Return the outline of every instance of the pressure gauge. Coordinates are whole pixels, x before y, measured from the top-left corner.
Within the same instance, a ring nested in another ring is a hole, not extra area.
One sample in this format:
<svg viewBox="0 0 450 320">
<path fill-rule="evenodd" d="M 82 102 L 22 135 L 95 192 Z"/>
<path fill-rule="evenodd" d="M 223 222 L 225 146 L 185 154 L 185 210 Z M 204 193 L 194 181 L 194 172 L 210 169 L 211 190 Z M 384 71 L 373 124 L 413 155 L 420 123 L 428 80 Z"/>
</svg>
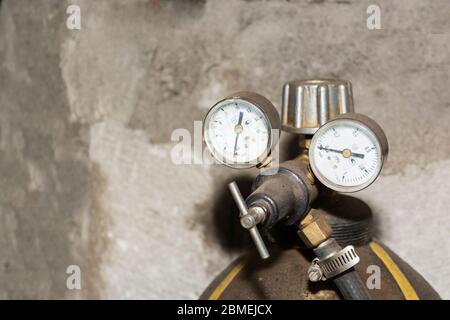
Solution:
<svg viewBox="0 0 450 320">
<path fill-rule="evenodd" d="M 309 154 L 310 166 L 316 177 L 326 186 L 336 191 L 343 192 L 355 192 L 363 189 L 370 185 L 378 176 L 381 170 L 388 153 L 388 143 L 385 134 L 381 128 L 376 122 L 364 115 L 353 113 L 348 113 L 339 116 L 320 127 L 313 137 L 310 145 Z"/>
<path fill-rule="evenodd" d="M 278 141 L 280 125 L 280 119 L 277 111 L 271 102 L 261 95 L 251 92 L 238 92 L 218 102 L 211 108 L 206 116 L 203 127 L 204 139 L 212 155 L 218 162 L 234 168 L 250 168 L 265 162 L 269 158 L 272 149 Z"/>
</svg>

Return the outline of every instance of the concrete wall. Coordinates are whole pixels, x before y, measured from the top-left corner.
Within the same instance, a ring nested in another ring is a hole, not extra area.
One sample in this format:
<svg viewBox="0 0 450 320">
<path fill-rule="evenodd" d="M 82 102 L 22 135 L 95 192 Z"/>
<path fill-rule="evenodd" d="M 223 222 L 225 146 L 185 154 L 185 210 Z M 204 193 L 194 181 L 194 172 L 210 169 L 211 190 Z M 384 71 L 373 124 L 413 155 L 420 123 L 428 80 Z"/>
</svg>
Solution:
<svg viewBox="0 0 450 320">
<path fill-rule="evenodd" d="M 176 165 L 170 161 L 172 131 L 177 128 L 194 129 L 194 120 L 201 120 L 210 106 L 225 94 L 242 89 L 259 91 L 279 106 L 282 83 L 297 78 L 338 77 L 353 81 L 356 110 L 374 118 L 384 127 L 390 142 L 391 152 L 383 174 L 373 186 L 357 195 L 367 201 L 377 213 L 378 236 L 429 280 L 443 297 L 450 298 L 450 217 L 450 157 L 449 22 L 450 2 L 445 0 L 361 1 L 294 1 L 228 1 L 72 0 L 2 0 L 0 14 L 0 298 L 196 298 L 210 281 L 241 249 L 246 235 L 236 231 L 236 221 L 225 184 L 239 173 L 216 166 Z M 382 30 L 369 31 L 366 27 L 366 7 L 373 2 L 382 8 Z M 69 291 L 66 287 L 66 267 L 73 264 L 80 265 L 82 274 L 82 290 Z M 81 30 L 66 29 L 66 7 L 77 3 L 81 9 Z M 256 171 L 243 172 L 240 181 L 248 182 Z"/>
</svg>

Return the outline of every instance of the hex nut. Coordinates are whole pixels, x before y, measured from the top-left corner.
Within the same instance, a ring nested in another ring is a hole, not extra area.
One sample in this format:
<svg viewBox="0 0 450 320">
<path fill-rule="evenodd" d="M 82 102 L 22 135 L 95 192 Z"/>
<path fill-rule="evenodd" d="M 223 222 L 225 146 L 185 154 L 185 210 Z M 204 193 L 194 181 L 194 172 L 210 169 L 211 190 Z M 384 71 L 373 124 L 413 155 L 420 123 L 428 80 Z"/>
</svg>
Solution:
<svg viewBox="0 0 450 320">
<path fill-rule="evenodd" d="M 330 226 L 322 215 L 314 217 L 309 216 L 307 223 L 301 225 L 302 227 L 298 232 L 298 234 L 305 244 L 310 248 L 314 248 L 329 238 L 332 234 L 332 230 Z"/>
</svg>

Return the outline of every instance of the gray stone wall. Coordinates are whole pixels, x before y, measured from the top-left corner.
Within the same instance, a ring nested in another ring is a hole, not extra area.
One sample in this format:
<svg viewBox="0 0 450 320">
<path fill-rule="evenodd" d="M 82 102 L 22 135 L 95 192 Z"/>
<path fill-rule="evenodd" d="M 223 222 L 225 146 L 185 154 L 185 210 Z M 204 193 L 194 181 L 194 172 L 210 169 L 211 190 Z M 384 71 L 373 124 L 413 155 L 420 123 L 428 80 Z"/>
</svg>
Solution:
<svg viewBox="0 0 450 320">
<path fill-rule="evenodd" d="M 227 93 L 244 89 L 259 91 L 279 106 L 283 82 L 298 78 L 337 77 L 353 81 L 356 111 L 370 115 L 383 126 L 390 142 L 391 151 L 384 171 L 375 185 L 356 195 L 368 202 L 376 213 L 378 237 L 424 275 L 444 298 L 450 298 L 450 211 L 450 89 L 449 0 L 362 1 L 304 0 L 281 1 L 207 0 L 200 1 L 90 0 L 2 0 L 0 12 L 0 298 L 196 298 L 217 273 L 242 250 L 245 234 L 236 231 L 236 221 L 226 189 L 226 182 L 237 177 L 245 183 L 256 173 L 252 169 L 241 173 L 216 166 L 176 165 L 170 161 L 172 131 L 177 128 L 194 129 L 194 120 L 201 120 L 210 106 Z M 369 31 L 366 26 L 366 7 L 373 2 L 381 6 L 382 29 Z M 73 264 L 81 266 L 83 289 L 71 291 L 66 288 L 66 267 Z M 81 30 L 68 30 L 66 9 L 72 3 L 81 7 Z M 282 141 L 285 158 L 290 137 L 285 134 Z"/>
</svg>

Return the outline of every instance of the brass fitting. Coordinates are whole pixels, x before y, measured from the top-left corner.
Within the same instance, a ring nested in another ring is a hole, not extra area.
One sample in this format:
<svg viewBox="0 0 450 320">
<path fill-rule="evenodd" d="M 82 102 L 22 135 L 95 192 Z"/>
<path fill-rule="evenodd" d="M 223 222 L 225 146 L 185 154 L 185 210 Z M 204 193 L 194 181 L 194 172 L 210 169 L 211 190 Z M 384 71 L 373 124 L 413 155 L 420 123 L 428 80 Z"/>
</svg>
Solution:
<svg viewBox="0 0 450 320">
<path fill-rule="evenodd" d="M 311 143 L 311 139 L 301 135 L 298 141 L 301 151 L 298 157 L 297 158 L 302 161 L 306 163 L 309 163 L 309 157 L 308 153 L 309 147 Z"/>
<path fill-rule="evenodd" d="M 311 183 L 311 184 L 315 184 L 316 180 L 314 174 L 313 174 L 311 169 L 309 166 L 309 149 L 311 142 L 311 138 L 303 135 L 300 135 L 298 142 L 300 147 L 301 151 L 298 157 L 296 158 L 303 162 L 308 164 L 308 168 L 306 174 L 307 177 Z"/>
<path fill-rule="evenodd" d="M 311 140 L 313 140 L 309 137 L 306 137 L 302 135 L 303 136 L 300 136 L 298 141 L 299 145 L 299 146 L 302 150 L 304 149 L 309 150 L 311 144 Z"/>
<path fill-rule="evenodd" d="M 311 209 L 310 211 L 300 223 L 299 225 L 300 231 L 299 229 L 298 234 L 305 244 L 310 248 L 315 248 L 330 237 L 332 233 L 332 229 L 328 223 L 325 219 L 323 215 L 315 215 L 313 214 L 315 210 Z"/>
<path fill-rule="evenodd" d="M 315 184 L 316 180 L 316 179 L 312 171 L 310 166 L 308 165 L 307 171 L 306 174 L 307 177 L 311 183 L 311 184 Z"/>
</svg>

